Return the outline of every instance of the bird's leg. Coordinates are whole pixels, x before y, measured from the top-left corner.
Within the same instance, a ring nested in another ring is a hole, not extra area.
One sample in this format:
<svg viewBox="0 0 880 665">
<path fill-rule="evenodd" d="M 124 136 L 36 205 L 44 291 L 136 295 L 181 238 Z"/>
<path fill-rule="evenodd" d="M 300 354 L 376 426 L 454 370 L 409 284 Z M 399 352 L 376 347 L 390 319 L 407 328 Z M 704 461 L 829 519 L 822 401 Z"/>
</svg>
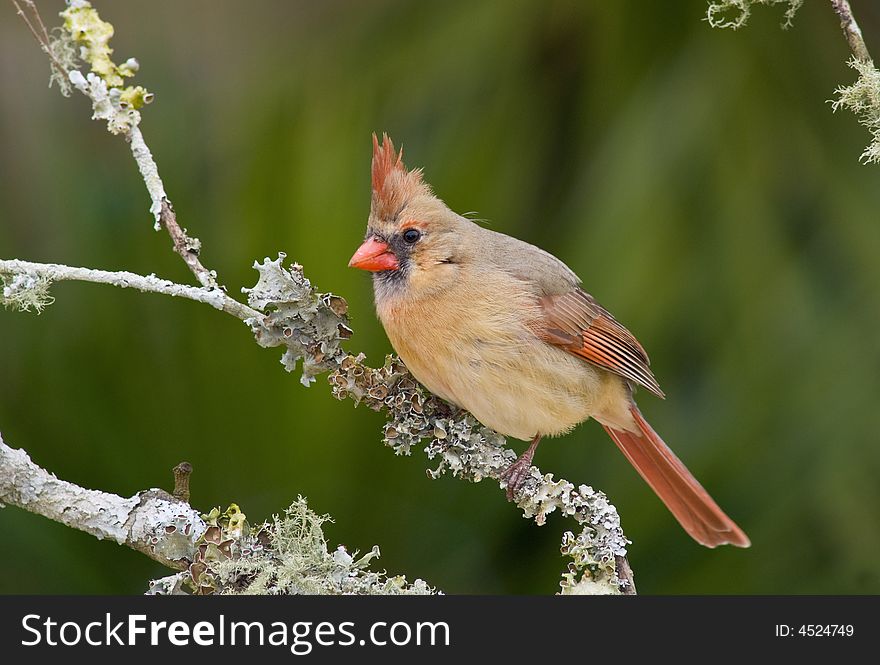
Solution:
<svg viewBox="0 0 880 665">
<path fill-rule="evenodd" d="M 525 452 L 500 475 L 500 479 L 506 481 L 507 485 L 506 494 L 509 501 L 513 500 L 515 491 L 518 490 L 526 478 L 532 463 L 533 458 L 538 445 L 541 439 L 541 435 L 537 434 L 534 438 Z"/>
</svg>

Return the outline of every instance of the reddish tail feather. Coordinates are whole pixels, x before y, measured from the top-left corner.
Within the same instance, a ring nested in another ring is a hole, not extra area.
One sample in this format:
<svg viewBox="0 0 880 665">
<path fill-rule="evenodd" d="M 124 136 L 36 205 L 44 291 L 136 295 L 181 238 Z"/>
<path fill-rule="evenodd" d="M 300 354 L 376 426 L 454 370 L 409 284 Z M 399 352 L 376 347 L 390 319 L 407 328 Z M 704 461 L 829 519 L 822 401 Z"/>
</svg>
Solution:
<svg viewBox="0 0 880 665">
<path fill-rule="evenodd" d="M 634 403 L 630 411 L 640 430 L 641 434 L 604 427 L 608 433 L 631 463 L 669 509 L 688 534 L 701 544 L 711 548 L 725 544 L 730 544 L 740 547 L 750 547 L 750 541 L 746 535 L 721 509 L 672 451 L 646 421 Z"/>
</svg>

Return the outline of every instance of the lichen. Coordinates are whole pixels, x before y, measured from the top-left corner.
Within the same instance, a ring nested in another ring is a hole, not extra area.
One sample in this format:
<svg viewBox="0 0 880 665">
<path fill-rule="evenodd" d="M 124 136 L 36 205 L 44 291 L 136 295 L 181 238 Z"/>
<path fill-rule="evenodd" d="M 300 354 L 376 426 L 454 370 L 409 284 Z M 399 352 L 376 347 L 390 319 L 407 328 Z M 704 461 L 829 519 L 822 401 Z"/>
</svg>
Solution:
<svg viewBox="0 0 880 665">
<path fill-rule="evenodd" d="M 92 71 L 102 78 L 111 87 L 122 87 L 125 76 L 132 76 L 134 72 L 118 67 L 111 58 L 113 51 L 109 43 L 115 32 L 112 24 L 102 20 L 90 3 L 84 0 L 68 0 L 68 8 L 59 14 L 64 20 L 64 28 L 76 44 L 80 45 L 80 58 L 90 65 Z"/>
<path fill-rule="evenodd" d="M 54 303 L 54 298 L 49 292 L 52 281 L 44 275 L 34 274 L 26 272 L 9 274 L 0 274 L 0 285 L 2 285 L 2 297 L 0 301 L 5 307 L 16 311 L 27 312 L 33 311 L 39 315 L 48 305 Z"/>
<path fill-rule="evenodd" d="M 745 26 L 751 14 L 752 5 L 759 4 L 767 6 L 781 4 L 787 5 L 782 26 L 783 30 L 791 27 L 794 16 L 803 3 L 803 0 L 717 0 L 708 4 L 706 19 L 712 28 L 729 28 L 735 30 Z"/>
<path fill-rule="evenodd" d="M 70 33 L 61 28 L 55 28 L 50 36 L 48 46 L 51 57 L 50 61 L 51 69 L 49 84 L 50 89 L 55 83 L 59 88 L 62 95 L 68 97 L 72 89 L 68 76 L 68 72 L 78 69 L 80 63 L 75 42 Z M 60 69 L 55 63 L 60 63 Z"/>
<path fill-rule="evenodd" d="M 354 594 L 363 595 L 425 595 L 437 592 L 419 579 L 409 584 L 404 576 L 389 577 L 383 572 L 370 571 L 369 564 L 380 555 L 376 546 L 362 556 L 341 546 L 330 552 L 322 527 L 330 518 L 312 511 L 303 497 L 299 497 L 285 512 L 284 517 L 275 516 L 269 521 L 255 528 L 250 528 L 238 507 L 233 505 L 222 514 L 217 508 L 204 517 L 209 527 L 198 545 L 199 553 L 180 583 L 170 577 L 152 583 L 150 593 L 173 593 L 183 588 L 195 593 L 295 595 L 309 594 L 334 595 Z"/>
<path fill-rule="evenodd" d="M 78 71 L 73 71 L 68 74 L 71 84 L 92 100 L 93 110 L 92 120 L 106 120 L 108 130 L 113 134 L 129 134 L 133 128 L 139 124 L 141 117 L 138 111 L 133 108 L 122 108 L 121 97 L 123 91 L 118 88 L 108 88 L 106 82 L 92 71 L 85 77 Z"/>
<path fill-rule="evenodd" d="M 837 98 L 832 101 L 832 108 L 835 112 L 841 108 L 847 108 L 858 117 L 860 124 L 867 128 L 873 138 L 860 157 L 865 163 L 880 163 L 880 71 L 870 62 L 863 61 L 853 57 L 848 62 L 849 66 L 857 71 L 859 75 L 858 79 L 850 86 L 841 86 L 836 91 Z"/>
<path fill-rule="evenodd" d="M 145 595 L 188 595 L 185 589 L 187 578 L 187 572 L 181 572 L 155 580 L 151 580 Z"/>
<path fill-rule="evenodd" d="M 303 274 L 302 266 L 294 263 L 289 270 L 283 266 L 284 254 L 280 253 L 275 261 L 265 258 L 262 264 L 255 262 L 254 267 L 259 273 L 258 283 L 252 288 L 242 289 L 251 307 L 265 313 L 265 316 L 247 321 L 260 345 L 267 348 L 281 346 L 287 347 L 280 360 L 288 372 L 294 371 L 298 361 L 302 360 L 301 384 L 308 386 L 314 382 L 315 375 L 335 369 L 345 355 L 339 344 L 351 336 L 347 313 L 348 306 L 344 299 L 329 293 L 318 293 Z"/>
<path fill-rule="evenodd" d="M 85 0 L 68 0 L 68 8 L 59 14 L 65 20 L 59 36 L 51 38 L 50 49 L 58 58 L 67 72 L 68 82 L 92 99 L 94 111 L 93 119 L 105 119 L 108 123 L 108 128 L 113 134 L 125 133 L 140 122 L 140 116 L 136 111 L 153 100 L 153 95 L 141 86 L 125 86 L 125 80 L 134 76 L 140 68 L 136 59 L 130 57 L 121 65 L 116 65 L 111 57 L 113 50 L 109 44 L 114 32 L 112 24 L 102 20 L 95 9 Z M 89 65 L 91 71 L 85 76 L 77 69 L 77 61 L 68 54 L 73 44 L 79 46 L 79 59 Z M 62 89 L 63 94 L 67 89 L 66 84 Z M 59 77 L 55 72 L 52 79 Z"/>
<path fill-rule="evenodd" d="M 124 110 L 129 109 L 139 109 L 153 100 L 153 93 L 151 93 L 141 86 L 129 86 L 122 90 L 119 96 L 119 100 L 120 108 Z"/>
</svg>

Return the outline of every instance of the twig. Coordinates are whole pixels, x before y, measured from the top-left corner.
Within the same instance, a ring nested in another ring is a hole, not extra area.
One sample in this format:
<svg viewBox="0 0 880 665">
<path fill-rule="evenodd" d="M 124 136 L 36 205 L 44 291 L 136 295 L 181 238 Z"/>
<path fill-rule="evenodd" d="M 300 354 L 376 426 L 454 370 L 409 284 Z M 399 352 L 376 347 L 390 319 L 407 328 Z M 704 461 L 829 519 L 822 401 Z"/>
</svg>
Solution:
<svg viewBox="0 0 880 665">
<path fill-rule="evenodd" d="M 209 270 L 200 262 L 199 255 L 201 248 L 201 243 L 196 238 L 192 238 L 178 225 L 175 213 L 170 201 L 166 198 L 161 198 L 160 221 L 171 237 L 174 249 L 181 257 L 199 281 L 204 287 L 216 289 L 220 288 L 216 280 L 215 272 Z M 135 152 L 135 137 L 146 148 L 139 130 L 135 126 L 131 136 L 132 151 Z"/>
<path fill-rule="evenodd" d="M 185 461 L 180 463 L 173 468 L 174 482 L 174 488 L 172 494 L 174 497 L 186 503 L 190 503 L 190 478 L 193 468 L 190 463 Z"/>
<path fill-rule="evenodd" d="M 22 0 L 23 4 L 31 10 L 34 20 L 41 30 L 39 34 L 34 25 L 17 0 L 10 0 L 16 9 L 16 13 L 20 16 L 44 52 L 50 59 L 52 66 L 60 76 L 66 77 L 68 72 L 52 50 L 49 38 L 47 31 L 36 6 L 32 0 Z"/>
<path fill-rule="evenodd" d="M 840 19 L 840 25 L 849 46 L 854 57 L 859 60 L 868 63 L 872 63 L 872 59 L 865 42 L 860 28 L 853 14 L 848 0 L 831 0 L 831 4 L 833 9 Z"/>
<path fill-rule="evenodd" d="M 637 591 L 634 580 L 634 574 L 628 560 L 625 556 L 617 556 L 617 573 L 618 577 L 624 584 L 621 585 L 621 590 L 623 595 L 637 595 Z"/>
<path fill-rule="evenodd" d="M 184 298 L 204 303 L 234 316 L 243 321 L 262 317 L 261 313 L 233 299 L 220 290 L 179 284 L 150 275 L 144 276 L 125 271 L 108 271 L 57 264 L 47 264 L 15 260 L 0 260 L 0 275 L 32 275 L 42 277 L 50 283 L 60 281 L 80 281 L 107 284 L 122 288 L 131 288 L 144 292 L 156 293 Z"/>
</svg>

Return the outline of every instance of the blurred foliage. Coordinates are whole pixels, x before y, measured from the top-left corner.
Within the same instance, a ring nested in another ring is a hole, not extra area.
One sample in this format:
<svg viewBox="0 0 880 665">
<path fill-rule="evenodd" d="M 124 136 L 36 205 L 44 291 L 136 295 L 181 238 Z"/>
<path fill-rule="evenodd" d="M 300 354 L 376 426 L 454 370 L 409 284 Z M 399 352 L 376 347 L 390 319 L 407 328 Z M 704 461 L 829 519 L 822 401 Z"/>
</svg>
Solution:
<svg viewBox="0 0 880 665">
<path fill-rule="evenodd" d="M 96 1 L 103 18 L 115 24 L 115 58 L 139 58 L 139 79 L 157 95 L 142 124 L 182 223 L 204 242 L 203 259 L 233 291 L 256 282 L 252 261 L 285 250 L 319 287 L 348 297 L 355 331 L 348 348 L 365 351 L 376 365 L 390 348 L 372 309 L 369 277 L 344 267 L 363 233 L 369 202 L 370 131 L 388 131 L 451 207 L 556 253 L 583 277 L 586 287 L 642 339 L 668 400 L 641 395 L 642 411 L 754 541 L 751 550 L 706 550 L 693 544 L 593 422 L 541 448 L 541 468 L 605 490 L 622 513 L 639 590 L 644 593 L 880 593 L 880 440 L 880 295 L 880 169 L 859 165 L 865 129 L 825 103 L 838 85 L 851 82 L 846 43 L 828 3 L 805 3 L 789 31 L 779 30 L 782 8 L 757 8 L 743 31 L 710 30 L 701 0 L 674 3 L 557 1 L 188 2 L 114 3 Z M 59 284 L 55 303 L 40 316 L 0 311 L 0 427 L 6 440 L 64 479 L 125 495 L 153 486 L 171 487 L 171 467 L 184 459 L 193 463 L 193 504 L 205 509 L 234 501 L 256 519 L 279 512 L 301 493 L 315 510 L 335 516 L 327 538 L 365 552 L 378 542 L 387 568 L 459 593 L 553 593 L 564 563 L 558 551 L 563 521 L 538 528 L 519 517 L 495 486 L 426 478 L 424 457 L 397 458 L 379 444 L 382 416 L 332 399 L 322 381 L 307 390 L 281 369 L 277 351 L 259 349 L 241 323 L 202 305 L 86 284 Z M 142 272 L 192 281 L 166 235 L 152 232 L 148 198 L 125 145 L 89 117 L 88 101 L 46 89 L 49 65 L 10 6 L 0 6 L 0 256 Z M 10 508 L 1 511 L 0 592 L 138 593 L 166 571 L 141 555 Z M 874 3 L 853 2 L 869 45 L 880 51 L 880 11 Z M 62 2 L 39 2 L 51 25 Z"/>
</svg>

